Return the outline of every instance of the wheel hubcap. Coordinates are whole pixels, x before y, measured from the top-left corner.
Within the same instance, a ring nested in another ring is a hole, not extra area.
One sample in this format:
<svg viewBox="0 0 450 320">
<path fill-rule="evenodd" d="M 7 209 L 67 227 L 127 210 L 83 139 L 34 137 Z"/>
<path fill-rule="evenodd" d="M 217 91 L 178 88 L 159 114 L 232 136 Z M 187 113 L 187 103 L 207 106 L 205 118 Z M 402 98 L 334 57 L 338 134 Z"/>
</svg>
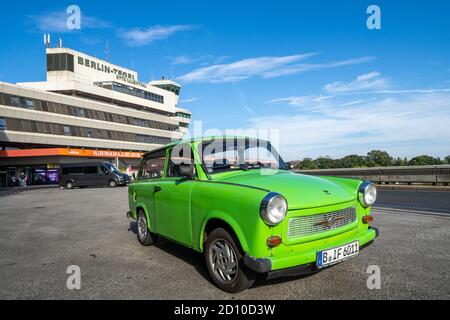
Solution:
<svg viewBox="0 0 450 320">
<path fill-rule="evenodd" d="M 147 236 L 147 225 L 145 217 L 142 215 L 141 214 L 138 220 L 138 230 L 139 236 L 142 240 L 143 239 Z"/>
<path fill-rule="evenodd" d="M 230 283 L 234 281 L 236 277 L 238 272 L 238 268 L 237 257 L 235 252 L 233 248 L 226 240 L 222 239 L 215 239 L 211 245 L 209 251 L 209 262 L 215 276 L 219 280 L 224 283 Z"/>
</svg>

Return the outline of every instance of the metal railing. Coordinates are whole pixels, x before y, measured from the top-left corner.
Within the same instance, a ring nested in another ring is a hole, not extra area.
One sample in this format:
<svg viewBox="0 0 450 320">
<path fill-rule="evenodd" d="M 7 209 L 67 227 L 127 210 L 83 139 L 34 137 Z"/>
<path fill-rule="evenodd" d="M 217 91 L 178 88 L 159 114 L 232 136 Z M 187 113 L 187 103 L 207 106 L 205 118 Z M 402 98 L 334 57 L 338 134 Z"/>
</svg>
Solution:
<svg viewBox="0 0 450 320">
<path fill-rule="evenodd" d="M 431 166 L 415 166 L 393 167 L 356 168 L 332 169 L 302 170 L 294 170 L 294 172 L 318 176 L 333 176 L 369 180 L 378 183 L 405 183 L 409 184 L 416 183 L 425 183 L 436 184 L 441 183 L 446 184 L 450 183 L 450 165 L 433 165 Z"/>
</svg>

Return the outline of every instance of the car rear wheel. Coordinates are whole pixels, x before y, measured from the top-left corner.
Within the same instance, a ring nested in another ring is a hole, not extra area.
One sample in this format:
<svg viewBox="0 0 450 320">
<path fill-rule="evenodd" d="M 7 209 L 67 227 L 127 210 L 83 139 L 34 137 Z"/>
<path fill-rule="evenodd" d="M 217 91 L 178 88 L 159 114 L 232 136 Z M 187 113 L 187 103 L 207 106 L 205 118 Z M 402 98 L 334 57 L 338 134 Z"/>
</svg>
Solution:
<svg viewBox="0 0 450 320">
<path fill-rule="evenodd" d="M 73 186 L 73 182 L 69 181 L 66 183 L 66 188 L 69 189 L 73 189 L 74 185 Z"/>
<path fill-rule="evenodd" d="M 137 217 L 137 237 L 140 243 L 144 246 L 149 246 L 155 244 L 157 240 L 157 236 L 150 232 L 148 225 L 147 219 L 145 213 L 141 210 L 140 210 Z"/>
<path fill-rule="evenodd" d="M 115 180 L 110 180 L 109 182 L 109 186 L 112 187 L 116 187 L 117 185 L 117 181 Z"/>
<path fill-rule="evenodd" d="M 252 286 L 256 277 L 255 273 L 244 266 L 243 259 L 243 255 L 241 251 L 238 247 L 234 238 L 223 228 L 217 228 L 210 233 L 205 244 L 205 258 L 208 271 L 215 285 L 226 292 L 235 293 L 242 291 Z"/>
</svg>

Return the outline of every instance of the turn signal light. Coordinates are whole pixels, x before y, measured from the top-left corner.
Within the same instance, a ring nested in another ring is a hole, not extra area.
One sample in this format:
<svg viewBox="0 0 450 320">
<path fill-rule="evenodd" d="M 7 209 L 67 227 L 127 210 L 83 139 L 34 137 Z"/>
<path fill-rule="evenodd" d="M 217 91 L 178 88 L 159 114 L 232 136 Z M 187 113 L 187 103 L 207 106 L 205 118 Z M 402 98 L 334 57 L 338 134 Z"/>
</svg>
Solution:
<svg viewBox="0 0 450 320">
<path fill-rule="evenodd" d="M 365 215 L 367 216 L 363 216 L 362 221 L 364 224 L 368 224 L 372 222 L 373 221 L 373 217 L 369 215 Z"/>
<path fill-rule="evenodd" d="M 267 245 L 269 248 L 273 248 L 279 246 L 282 242 L 282 241 L 281 237 L 275 236 L 273 237 L 269 237 L 267 240 Z"/>
</svg>

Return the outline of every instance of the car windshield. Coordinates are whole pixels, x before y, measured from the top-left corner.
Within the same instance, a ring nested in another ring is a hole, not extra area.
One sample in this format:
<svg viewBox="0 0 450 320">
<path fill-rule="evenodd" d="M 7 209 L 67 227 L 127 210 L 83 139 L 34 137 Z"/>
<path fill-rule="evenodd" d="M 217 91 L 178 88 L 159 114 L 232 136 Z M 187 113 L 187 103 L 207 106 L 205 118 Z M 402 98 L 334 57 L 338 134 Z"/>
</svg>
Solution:
<svg viewBox="0 0 450 320">
<path fill-rule="evenodd" d="M 202 143 L 200 151 L 202 155 L 203 164 L 209 174 L 217 173 L 235 170 L 244 170 L 261 169 L 288 170 L 284 162 L 270 143 L 266 141 L 256 139 L 244 138 L 238 139 L 218 139 Z"/>
<path fill-rule="evenodd" d="M 106 166 L 110 171 L 111 172 L 117 174 L 121 174 L 123 173 L 114 166 L 114 165 L 107 163 L 105 164 Z"/>
</svg>

